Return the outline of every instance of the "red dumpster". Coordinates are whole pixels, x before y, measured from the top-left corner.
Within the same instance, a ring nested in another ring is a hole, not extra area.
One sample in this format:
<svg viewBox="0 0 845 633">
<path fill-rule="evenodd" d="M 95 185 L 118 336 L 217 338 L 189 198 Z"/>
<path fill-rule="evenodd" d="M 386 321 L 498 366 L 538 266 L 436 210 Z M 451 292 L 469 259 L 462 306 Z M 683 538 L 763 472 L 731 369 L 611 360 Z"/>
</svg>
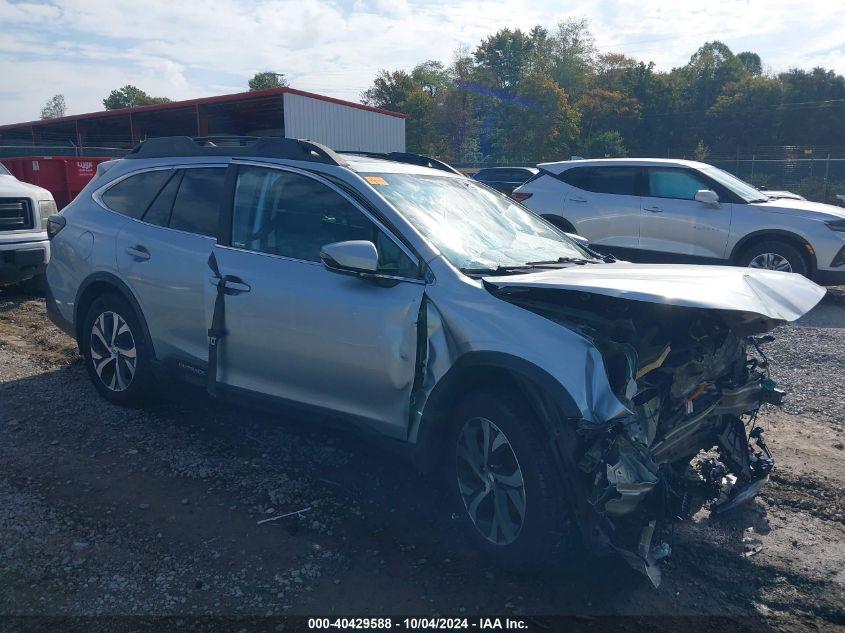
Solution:
<svg viewBox="0 0 845 633">
<path fill-rule="evenodd" d="M 59 209 L 67 205 L 93 177 L 99 164 L 112 159 L 111 157 L 84 157 L 80 158 L 57 156 L 30 156 L 26 157 L 3 158 L 2 162 L 13 175 L 21 181 L 41 186 L 51 192 Z"/>
</svg>

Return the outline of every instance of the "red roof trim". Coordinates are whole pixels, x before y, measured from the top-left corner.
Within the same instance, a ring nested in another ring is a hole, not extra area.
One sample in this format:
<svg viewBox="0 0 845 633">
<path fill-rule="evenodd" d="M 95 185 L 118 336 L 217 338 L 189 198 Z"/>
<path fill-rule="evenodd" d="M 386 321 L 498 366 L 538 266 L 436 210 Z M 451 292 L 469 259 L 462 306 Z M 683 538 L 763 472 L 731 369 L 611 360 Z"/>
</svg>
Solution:
<svg viewBox="0 0 845 633">
<path fill-rule="evenodd" d="M 40 126 L 66 123 L 103 117 L 124 116 L 134 114 L 198 106 L 210 104 L 250 100 L 275 96 L 281 96 L 288 93 L 336 104 L 404 119 L 406 115 L 388 110 L 286 87 L 236 93 L 158 104 L 80 114 L 45 120 L 39 120 L 17 123 L 0 125 L 0 131 L 14 129 L 19 127 Z"/>
</svg>

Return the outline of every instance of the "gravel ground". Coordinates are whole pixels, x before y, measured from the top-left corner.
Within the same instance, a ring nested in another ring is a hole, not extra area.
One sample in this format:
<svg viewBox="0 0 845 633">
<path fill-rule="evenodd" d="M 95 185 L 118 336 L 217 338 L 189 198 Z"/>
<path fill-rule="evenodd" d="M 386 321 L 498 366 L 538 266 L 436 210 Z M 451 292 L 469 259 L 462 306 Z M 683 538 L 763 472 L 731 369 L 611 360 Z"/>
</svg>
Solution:
<svg viewBox="0 0 845 633">
<path fill-rule="evenodd" d="M 614 560 L 596 560 L 541 575 L 519 575 L 493 567 L 463 546 L 459 530 L 430 481 L 415 474 L 403 460 L 346 431 L 332 429 L 308 419 L 289 419 L 216 405 L 200 391 L 179 387 L 145 409 L 119 409 L 99 398 L 87 378 L 73 342 L 48 323 L 41 299 L 0 292 L 0 615 L 308 615 L 449 614 L 576 615 L 587 620 L 600 615 L 719 615 L 754 630 L 824 630 L 845 628 L 845 385 L 844 380 L 845 302 L 834 296 L 796 325 L 780 328 L 768 349 L 774 378 L 792 393 L 784 410 L 765 409 L 760 417 L 779 464 L 770 483 L 755 503 L 719 520 L 703 511 L 677 529 L 675 549 L 658 590 Z M 259 524 L 260 520 L 302 510 L 289 518 Z M 749 539 L 763 548 L 747 557 Z"/>
</svg>

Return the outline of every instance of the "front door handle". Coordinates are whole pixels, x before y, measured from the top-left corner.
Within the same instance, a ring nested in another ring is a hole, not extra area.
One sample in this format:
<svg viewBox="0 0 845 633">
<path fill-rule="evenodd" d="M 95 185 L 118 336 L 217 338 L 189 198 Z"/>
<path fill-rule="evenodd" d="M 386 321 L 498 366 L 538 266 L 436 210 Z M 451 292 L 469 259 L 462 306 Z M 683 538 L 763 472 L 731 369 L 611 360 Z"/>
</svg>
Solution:
<svg viewBox="0 0 845 633">
<path fill-rule="evenodd" d="M 227 295 L 235 295 L 250 292 L 251 290 L 251 286 L 240 278 L 235 276 L 228 275 L 222 278 L 216 277 L 209 278 L 209 282 L 213 285 L 220 287 L 222 287 Z"/>
<path fill-rule="evenodd" d="M 570 197 L 568 200 L 571 202 L 581 203 L 585 203 L 588 201 L 584 198 L 578 197 Z"/>
<path fill-rule="evenodd" d="M 643 206 L 644 210 L 655 213 L 659 213 L 663 211 L 662 210 L 659 206 L 653 205 L 652 206 L 644 207 Z"/>
<path fill-rule="evenodd" d="M 125 252 L 130 256 L 137 261 L 145 261 L 149 260 L 151 256 L 148 250 L 144 246 L 140 245 L 126 247 Z"/>
</svg>

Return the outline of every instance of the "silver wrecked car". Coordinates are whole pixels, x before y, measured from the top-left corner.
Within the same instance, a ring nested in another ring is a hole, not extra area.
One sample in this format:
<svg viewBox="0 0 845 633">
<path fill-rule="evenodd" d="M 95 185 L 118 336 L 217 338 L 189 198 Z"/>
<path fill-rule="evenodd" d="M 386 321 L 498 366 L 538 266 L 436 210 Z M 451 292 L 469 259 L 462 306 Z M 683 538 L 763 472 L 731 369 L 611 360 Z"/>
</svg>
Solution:
<svg viewBox="0 0 845 633">
<path fill-rule="evenodd" d="M 77 338 L 93 383 L 104 398 L 119 404 L 136 403 L 149 394 L 156 380 L 175 378 L 202 383 L 215 397 L 325 412 L 404 444 L 422 469 L 441 472 L 471 539 L 501 560 L 528 565 L 583 546 L 619 554 L 657 583 L 670 521 L 688 511 L 693 496 L 708 499 L 713 511 L 724 511 L 752 497 L 766 481 L 774 461 L 754 420 L 760 405 L 782 400 L 761 350 L 766 332 L 809 311 L 826 291 L 800 275 L 724 267 L 637 265 L 599 256 L 503 195 L 448 171 L 367 156 L 336 153 L 312 142 L 267 138 L 222 147 L 186 138 L 147 140 L 123 160 L 108 163 L 75 201 L 48 222 L 54 255 L 48 268 L 48 311 L 54 321 Z"/>
</svg>

